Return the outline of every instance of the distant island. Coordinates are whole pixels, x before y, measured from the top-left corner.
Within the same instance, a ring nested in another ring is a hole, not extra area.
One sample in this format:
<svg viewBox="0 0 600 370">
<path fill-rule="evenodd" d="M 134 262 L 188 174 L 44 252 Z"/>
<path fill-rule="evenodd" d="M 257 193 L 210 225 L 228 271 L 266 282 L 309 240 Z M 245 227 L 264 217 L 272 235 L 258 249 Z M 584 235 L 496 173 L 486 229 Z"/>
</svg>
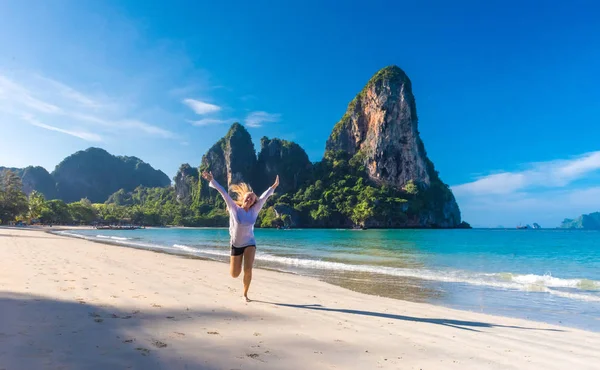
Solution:
<svg viewBox="0 0 600 370">
<path fill-rule="evenodd" d="M 576 219 L 565 219 L 561 224 L 560 228 L 567 229 L 577 229 L 596 230 L 600 230 L 600 212 L 595 212 L 588 214 L 584 214 Z"/>
<path fill-rule="evenodd" d="M 419 133 L 415 100 L 410 79 L 398 66 L 389 66 L 377 72 L 349 104 L 346 112 L 334 127 L 326 144 L 325 155 L 321 161 L 312 164 L 304 150 L 296 143 L 280 139 L 263 137 L 257 154 L 250 134 L 240 123 L 234 123 L 226 135 L 206 151 L 198 168 L 184 163 L 175 176 L 173 187 L 167 176 L 136 157 L 116 157 L 97 147 L 76 153 L 63 160 L 51 174 L 41 167 L 18 169 L 0 168 L 0 172 L 14 172 L 22 183 L 22 190 L 31 198 L 45 202 L 44 211 L 31 216 L 43 222 L 65 223 L 116 222 L 123 221 L 146 225 L 227 226 L 228 216 L 221 198 L 198 177 L 203 170 L 212 171 L 216 179 L 225 186 L 243 181 L 251 184 L 257 193 L 263 192 L 278 173 L 282 181 L 276 195 L 269 200 L 257 223 L 258 227 L 373 228 L 471 228 L 461 218 L 460 210 L 451 190 L 440 178 L 427 154 Z"/>
</svg>

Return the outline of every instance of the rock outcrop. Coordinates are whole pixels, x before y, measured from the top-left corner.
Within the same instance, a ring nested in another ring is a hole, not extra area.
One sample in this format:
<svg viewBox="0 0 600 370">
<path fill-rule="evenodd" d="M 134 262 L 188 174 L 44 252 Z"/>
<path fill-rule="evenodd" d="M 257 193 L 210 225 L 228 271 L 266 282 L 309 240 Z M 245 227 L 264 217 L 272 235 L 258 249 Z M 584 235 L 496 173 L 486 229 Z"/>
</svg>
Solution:
<svg viewBox="0 0 600 370">
<path fill-rule="evenodd" d="M 203 156 L 200 168 L 200 172 L 206 170 L 212 172 L 216 180 L 226 188 L 230 185 L 242 182 L 248 183 L 252 185 L 256 175 L 256 154 L 252 140 L 250 135 L 244 127 L 238 123 L 234 123 L 226 135 L 210 148 L 207 153 Z M 200 182 L 200 194 L 203 198 L 214 195 L 205 182 Z M 257 192 L 261 189 L 255 189 Z"/>
<path fill-rule="evenodd" d="M 383 69 L 374 75 L 364 88 L 352 101 L 343 117 L 335 126 L 326 144 L 326 152 L 344 152 L 350 157 L 364 164 L 369 178 L 376 183 L 403 189 L 409 184 L 414 184 L 422 195 L 427 197 L 428 204 L 414 217 L 408 221 L 408 225 L 415 227 L 457 227 L 461 222 L 460 211 L 451 190 L 440 180 L 432 162 L 428 158 L 418 130 L 418 122 L 415 99 L 412 92 L 411 82 L 407 75 L 398 66 L 391 66 Z"/>
<path fill-rule="evenodd" d="M 45 168 L 38 166 L 29 166 L 24 169 L 21 176 L 24 192 L 28 195 L 34 190 L 43 194 L 46 199 L 53 199 L 57 197 L 56 186 L 55 180 Z"/>
<path fill-rule="evenodd" d="M 297 210 L 287 205 L 283 204 L 276 204 L 272 207 L 275 213 L 275 216 L 282 220 L 285 227 L 289 227 L 294 228 L 300 226 L 300 218 Z"/>
<path fill-rule="evenodd" d="M 258 175 L 256 179 L 259 189 L 265 189 L 271 185 L 277 175 L 280 175 L 280 184 L 278 190 L 279 193 L 283 194 L 297 190 L 301 186 L 305 184 L 311 177 L 312 165 L 305 151 L 297 143 L 279 139 L 269 139 L 265 136 L 261 140 L 261 149 L 258 156 L 257 171 Z"/>
<path fill-rule="evenodd" d="M 430 177 L 427 167 L 427 158 L 418 131 L 416 106 L 409 77 L 399 68 L 391 65 L 379 71 L 349 105 L 347 112 L 335 126 L 326 146 L 326 150 L 342 150 L 351 156 L 360 155 L 371 179 L 379 183 L 391 185 L 400 188 L 410 181 L 422 186 L 430 186 Z"/>
<path fill-rule="evenodd" d="M 0 174 L 6 170 L 10 170 L 17 174 L 20 177 L 23 184 L 23 190 L 28 197 L 31 193 L 31 192 L 36 191 L 44 195 L 45 199 L 55 199 L 57 195 L 56 190 L 56 185 L 54 180 L 50 173 L 45 168 L 38 166 L 30 166 L 25 168 L 10 168 L 0 167 Z"/>
<path fill-rule="evenodd" d="M 177 201 L 186 204 L 191 204 L 193 197 L 193 195 L 196 190 L 198 186 L 199 176 L 199 172 L 197 168 L 191 167 L 188 163 L 181 165 L 174 179 L 174 187 Z"/>
<path fill-rule="evenodd" d="M 275 196 L 267 206 L 262 224 L 283 224 L 294 227 L 344 227 L 443 228 L 470 227 L 461 221 L 460 210 L 449 187 L 441 181 L 419 135 L 415 100 L 409 78 L 400 68 L 393 66 L 380 70 L 349 105 L 347 112 L 335 126 L 327 142 L 323 161 L 312 164 L 303 149 L 297 144 L 279 139 L 262 137 L 260 151 L 257 159 L 249 132 L 238 123 L 233 124 L 228 133 L 207 151 L 201 162 L 200 171 L 209 170 L 224 187 L 243 181 L 252 184 L 256 193 L 260 193 L 272 183 L 276 175 L 280 175 L 280 185 Z M 208 214 L 219 198 L 204 180 L 198 183 L 200 197 L 199 208 L 203 207 L 202 214 Z M 188 200 L 190 191 L 186 166 L 186 171 L 180 170 L 175 179 L 178 198 Z"/>
<path fill-rule="evenodd" d="M 282 194 L 294 191 L 306 183 L 312 177 L 312 165 L 306 153 L 298 144 L 288 141 L 274 138 L 270 139 L 265 137 L 261 138 L 261 149 L 257 157 L 251 137 L 245 128 L 238 123 L 234 123 L 226 135 L 210 148 L 203 157 L 200 167 L 200 172 L 207 170 L 212 172 L 215 179 L 225 187 L 236 183 L 245 182 L 250 184 L 258 195 L 270 186 L 278 174 L 280 178 L 280 185 L 277 191 Z M 181 168 L 175 180 L 178 197 L 188 193 L 186 185 L 177 185 L 183 181 Z M 205 198 L 215 195 L 204 182 L 200 182 L 201 197 Z"/>
</svg>

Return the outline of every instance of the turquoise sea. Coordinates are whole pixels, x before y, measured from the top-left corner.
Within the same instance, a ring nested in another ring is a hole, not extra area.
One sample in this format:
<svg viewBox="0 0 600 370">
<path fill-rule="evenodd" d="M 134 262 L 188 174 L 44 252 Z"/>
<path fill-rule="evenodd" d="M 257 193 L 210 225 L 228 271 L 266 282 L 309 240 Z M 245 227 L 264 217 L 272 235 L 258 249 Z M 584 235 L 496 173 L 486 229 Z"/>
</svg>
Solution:
<svg viewBox="0 0 600 370">
<path fill-rule="evenodd" d="M 284 230 L 256 229 L 258 246 L 256 264 L 261 267 L 310 276 L 361 292 L 417 302 L 425 302 L 461 309 L 541 321 L 596 331 L 600 331 L 600 232 L 573 230 L 505 230 L 497 229 L 449 230 Z M 147 249 L 224 261 L 229 260 L 228 229 L 165 228 L 127 231 L 107 231 L 101 230 L 68 231 L 63 233 L 94 240 L 116 243 L 124 246 Z"/>
</svg>

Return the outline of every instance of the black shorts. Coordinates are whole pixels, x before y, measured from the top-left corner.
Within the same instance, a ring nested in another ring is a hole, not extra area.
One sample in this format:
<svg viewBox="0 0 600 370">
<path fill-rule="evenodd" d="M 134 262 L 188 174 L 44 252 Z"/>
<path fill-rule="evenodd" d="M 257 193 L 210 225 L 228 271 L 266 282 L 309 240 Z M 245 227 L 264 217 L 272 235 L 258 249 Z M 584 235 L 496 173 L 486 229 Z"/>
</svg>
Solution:
<svg viewBox="0 0 600 370">
<path fill-rule="evenodd" d="M 232 245 L 231 248 L 231 256 L 238 256 L 243 255 L 244 252 L 246 248 L 250 248 L 251 247 L 256 248 L 256 246 L 252 245 L 241 247 L 236 247 Z"/>
</svg>

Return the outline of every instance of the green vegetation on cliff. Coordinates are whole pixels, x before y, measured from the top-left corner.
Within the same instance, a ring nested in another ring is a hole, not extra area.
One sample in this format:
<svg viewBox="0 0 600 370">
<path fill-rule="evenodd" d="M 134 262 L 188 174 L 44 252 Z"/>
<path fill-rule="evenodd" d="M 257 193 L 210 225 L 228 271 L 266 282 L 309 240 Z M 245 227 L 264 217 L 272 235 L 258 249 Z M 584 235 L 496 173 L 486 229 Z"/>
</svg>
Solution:
<svg viewBox="0 0 600 370">
<path fill-rule="evenodd" d="M 409 78 L 399 67 L 391 66 L 378 71 L 350 103 L 346 112 L 335 126 L 327 142 L 324 159 L 312 164 L 305 151 L 296 143 L 275 138 L 262 137 L 260 152 L 256 153 L 250 134 L 241 124 L 235 122 L 226 134 L 205 153 L 198 168 L 185 164 L 179 168 L 172 187 L 167 176 L 135 157 L 117 157 L 97 148 L 75 153 L 60 163 L 52 174 L 60 200 L 46 201 L 41 193 L 33 192 L 29 200 L 29 211 L 12 211 L 11 217 L 28 217 L 57 223 L 122 222 L 150 225 L 227 226 L 228 216 L 223 199 L 198 176 L 203 171 L 211 171 L 218 182 L 225 187 L 242 181 L 251 184 L 258 195 L 265 190 L 279 174 L 281 182 L 276 194 L 269 199 L 257 222 L 260 227 L 338 227 L 403 228 L 468 227 L 460 220 L 460 210 L 449 187 L 443 183 L 428 156 L 418 131 L 415 102 Z"/>
<path fill-rule="evenodd" d="M 367 91 L 374 86 L 379 85 L 384 81 L 388 81 L 394 84 L 405 82 L 410 86 L 410 81 L 404 71 L 397 66 L 392 65 L 383 68 L 374 75 L 348 105 L 346 112 L 338 122 L 334 125 L 329 141 L 336 141 L 342 133 L 345 127 L 349 124 L 350 118 L 352 114 L 360 114 L 360 102 L 365 96 Z"/>
<path fill-rule="evenodd" d="M 369 180 L 359 156 L 349 159 L 345 152 L 329 152 L 322 161 L 314 164 L 306 175 L 311 177 L 299 188 L 285 193 L 279 192 L 269 200 L 257 223 L 257 227 L 275 227 L 279 226 L 304 227 L 352 227 L 358 225 L 368 227 L 419 227 L 419 219 L 425 210 L 434 209 L 447 190 L 442 183 L 439 190 L 436 185 L 424 190 L 412 183 L 407 184 L 402 190 L 387 186 L 380 186 Z M 10 196 L 3 195 L 6 185 L 0 193 L 0 219 L 5 222 L 17 219 L 28 220 L 34 219 L 47 224 L 130 223 L 151 226 L 178 225 L 183 226 L 227 226 L 228 216 L 224 203 L 220 197 L 197 198 L 191 203 L 185 203 L 177 200 L 175 187 L 148 188 L 139 186 L 132 191 L 119 190 L 111 195 L 106 203 L 93 204 L 86 198 L 68 204 L 60 200 L 46 200 L 42 194 L 34 191 L 29 198 L 29 203 L 20 188 L 20 178 L 13 173 L 9 173 L 5 183 L 10 183 Z M 4 204 L 12 204 L 7 208 Z"/>
<path fill-rule="evenodd" d="M 138 186 L 157 187 L 165 187 L 170 185 L 170 179 L 163 172 L 156 170 L 146 163 L 136 157 L 114 156 L 102 149 L 96 148 L 90 148 L 86 150 L 77 152 L 63 160 L 50 175 L 44 168 L 30 166 L 23 169 L 8 168 L 0 167 L 0 175 L 9 170 L 17 174 L 21 179 L 22 189 L 26 195 L 30 195 L 34 190 L 42 194 L 47 199 L 60 199 L 66 202 L 72 202 L 86 197 L 93 202 L 104 202 L 113 193 L 122 188 L 130 192 Z"/>
<path fill-rule="evenodd" d="M 259 191 L 266 189 L 273 181 L 278 174 L 280 177 L 280 184 L 278 190 L 281 193 L 286 193 L 294 191 L 305 184 L 312 179 L 312 165 L 305 151 L 297 144 L 293 142 L 275 138 L 271 139 L 264 137 L 261 140 L 261 149 L 258 155 L 256 172 L 254 177 L 253 186 L 256 186 Z"/>
<path fill-rule="evenodd" d="M 52 174 L 56 182 L 58 198 L 70 203 L 86 197 L 93 202 L 104 202 L 113 193 L 122 188 L 127 191 L 131 191 L 140 185 L 150 187 L 162 187 L 170 185 L 170 179 L 161 171 L 156 170 L 146 163 L 135 157 L 114 156 L 102 149 L 96 148 L 90 148 L 84 151 L 80 151 L 68 157 L 58 165 Z"/>
<path fill-rule="evenodd" d="M 42 193 L 45 197 L 51 199 L 56 198 L 56 185 L 54 179 L 48 171 L 42 167 L 36 166 L 30 166 L 22 169 L 16 168 L 10 168 L 0 167 L 0 176 L 4 171 L 10 170 L 18 175 L 21 179 L 24 193 L 28 195 L 35 191 Z"/>
<path fill-rule="evenodd" d="M 368 179 L 361 161 L 357 158 L 349 159 L 346 153 L 341 152 L 328 152 L 323 161 L 315 164 L 313 176 L 315 181 L 301 188 L 288 196 L 284 195 L 274 201 L 279 205 L 286 205 L 294 209 L 298 214 L 300 225 L 311 227 L 351 227 L 355 225 L 368 226 L 393 227 L 403 225 L 409 217 L 407 199 L 413 197 L 404 192 L 385 186 L 377 186 Z"/>
</svg>

